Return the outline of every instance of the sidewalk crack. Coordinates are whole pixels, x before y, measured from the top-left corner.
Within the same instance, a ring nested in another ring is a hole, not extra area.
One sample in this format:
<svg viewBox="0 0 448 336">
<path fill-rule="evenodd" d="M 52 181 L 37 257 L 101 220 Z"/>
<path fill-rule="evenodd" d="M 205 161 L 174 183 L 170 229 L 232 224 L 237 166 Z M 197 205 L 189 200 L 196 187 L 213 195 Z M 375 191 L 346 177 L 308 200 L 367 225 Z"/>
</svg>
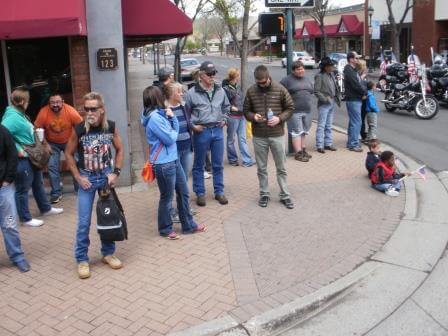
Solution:
<svg viewBox="0 0 448 336">
<path fill-rule="evenodd" d="M 426 310 L 417 302 L 412 298 L 410 298 L 410 302 L 411 301 L 420 309 L 432 320 L 443 329 L 448 332 L 448 327 L 446 327 L 435 318 Z"/>
</svg>

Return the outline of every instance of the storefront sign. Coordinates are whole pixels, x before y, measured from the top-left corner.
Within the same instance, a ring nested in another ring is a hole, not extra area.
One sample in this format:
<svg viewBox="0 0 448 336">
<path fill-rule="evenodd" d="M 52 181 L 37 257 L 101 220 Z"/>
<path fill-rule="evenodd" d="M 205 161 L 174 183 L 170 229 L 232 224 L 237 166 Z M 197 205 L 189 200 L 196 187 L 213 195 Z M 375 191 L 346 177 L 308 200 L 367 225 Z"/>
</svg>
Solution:
<svg viewBox="0 0 448 336">
<path fill-rule="evenodd" d="M 118 67 L 118 63 L 117 50 L 114 48 L 102 48 L 97 50 L 97 66 L 99 70 L 114 70 Z"/>
<path fill-rule="evenodd" d="M 276 7 L 287 8 L 291 7 L 306 8 L 313 8 L 315 5 L 315 0 L 265 0 L 265 6 L 268 7 Z"/>
</svg>

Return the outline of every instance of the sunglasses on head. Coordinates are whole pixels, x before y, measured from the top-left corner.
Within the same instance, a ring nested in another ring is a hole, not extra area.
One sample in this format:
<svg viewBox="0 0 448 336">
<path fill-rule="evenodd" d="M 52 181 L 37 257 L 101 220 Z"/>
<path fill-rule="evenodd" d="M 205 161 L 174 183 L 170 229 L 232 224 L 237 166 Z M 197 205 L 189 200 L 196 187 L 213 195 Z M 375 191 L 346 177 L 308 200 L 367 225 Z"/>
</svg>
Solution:
<svg viewBox="0 0 448 336">
<path fill-rule="evenodd" d="M 94 113 L 98 111 L 99 107 L 88 107 L 84 106 L 84 111 L 87 112 L 94 112 Z"/>
</svg>

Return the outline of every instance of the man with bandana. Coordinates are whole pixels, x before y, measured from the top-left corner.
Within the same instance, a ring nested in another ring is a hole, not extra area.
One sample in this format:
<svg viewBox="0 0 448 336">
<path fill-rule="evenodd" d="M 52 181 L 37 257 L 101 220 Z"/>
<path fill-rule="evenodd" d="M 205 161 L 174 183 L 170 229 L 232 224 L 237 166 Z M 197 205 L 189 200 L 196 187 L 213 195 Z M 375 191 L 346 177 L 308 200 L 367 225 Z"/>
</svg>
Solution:
<svg viewBox="0 0 448 336">
<path fill-rule="evenodd" d="M 57 203 L 62 199 L 62 191 L 60 183 L 60 160 L 61 152 L 65 151 L 66 145 L 72 133 L 73 127 L 82 122 L 82 118 L 74 108 L 64 102 L 60 94 L 54 93 L 49 98 L 48 105 L 43 107 L 40 111 L 35 122 L 35 127 L 44 129 L 45 137 L 52 149 L 52 154 L 49 161 L 48 167 L 48 171 L 51 188 L 50 201 L 53 205 Z"/>
<path fill-rule="evenodd" d="M 13 183 L 15 179 L 17 170 L 18 158 L 17 152 L 14 141 L 7 129 L 0 124 L 0 225 L 3 235 L 6 251 L 12 263 L 22 272 L 29 272 L 30 266 L 26 260 L 22 248 L 19 233 L 17 226 L 17 213 L 15 199 L 15 189 Z"/>
<path fill-rule="evenodd" d="M 65 153 L 68 165 L 73 176 L 79 184 L 77 199 L 78 218 L 75 247 L 75 257 L 78 264 L 78 274 L 81 279 L 90 278 L 90 270 L 88 252 L 90 242 L 89 236 L 92 212 L 96 191 L 116 187 L 123 163 L 124 148 L 115 122 L 107 119 L 106 109 L 102 94 L 95 92 L 90 92 L 84 96 L 84 110 L 86 114 L 85 122 L 78 124 L 75 128 L 68 142 Z M 102 261 L 107 264 L 113 269 L 118 269 L 124 266 L 115 255 L 115 242 L 101 240 L 101 247 Z M 76 152 L 78 156 L 78 163 L 73 159 Z M 112 156 L 115 151 L 115 157 Z"/>
</svg>

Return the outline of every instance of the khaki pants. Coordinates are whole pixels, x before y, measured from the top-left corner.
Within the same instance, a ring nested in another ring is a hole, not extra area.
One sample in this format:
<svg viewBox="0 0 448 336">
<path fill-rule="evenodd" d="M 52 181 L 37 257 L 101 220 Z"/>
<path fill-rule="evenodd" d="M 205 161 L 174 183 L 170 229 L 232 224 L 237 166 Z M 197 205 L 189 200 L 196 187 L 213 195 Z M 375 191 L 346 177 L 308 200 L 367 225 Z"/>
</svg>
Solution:
<svg viewBox="0 0 448 336">
<path fill-rule="evenodd" d="M 286 180 L 287 174 L 285 166 L 286 157 L 285 152 L 285 143 L 284 136 L 263 138 L 253 136 L 253 142 L 255 155 L 257 166 L 257 173 L 259 181 L 260 196 L 269 196 L 270 194 L 268 184 L 267 162 L 269 150 L 271 150 L 276 168 L 277 181 L 280 188 L 280 200 L 291 198 L 287 188 Z"/>
</svg>

